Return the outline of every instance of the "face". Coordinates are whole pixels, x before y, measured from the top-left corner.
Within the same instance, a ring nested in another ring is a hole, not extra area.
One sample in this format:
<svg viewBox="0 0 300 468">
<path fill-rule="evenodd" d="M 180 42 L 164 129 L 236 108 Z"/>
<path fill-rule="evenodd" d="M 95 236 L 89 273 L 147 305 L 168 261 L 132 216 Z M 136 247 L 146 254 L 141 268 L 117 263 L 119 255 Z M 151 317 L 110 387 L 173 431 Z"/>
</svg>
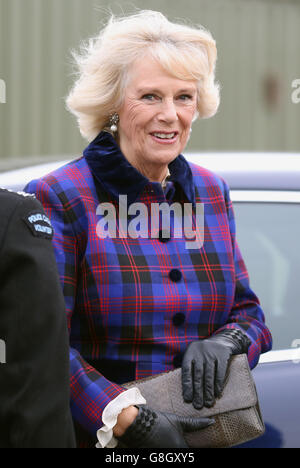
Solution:
<svg viewBox="0 0 300 468">
<path fill-rule="evenodd" d="M 151 58 L 145 58 L 134 63 L 129 71 L 129 81 L 125 91 L 125 95 L 122 107 L 118 112 L 120 119 L 118 126 L 120 148 L 131 164 L 152 180 L 158 181 L 170 162 L 174 160 L 183 150 L 189 138 L 192 120 L 196 112 L 197 98 L 197 90 L 196 81 L 185 81 L 172 76 L 163 69 L 158 62 Z"/>
</svg>

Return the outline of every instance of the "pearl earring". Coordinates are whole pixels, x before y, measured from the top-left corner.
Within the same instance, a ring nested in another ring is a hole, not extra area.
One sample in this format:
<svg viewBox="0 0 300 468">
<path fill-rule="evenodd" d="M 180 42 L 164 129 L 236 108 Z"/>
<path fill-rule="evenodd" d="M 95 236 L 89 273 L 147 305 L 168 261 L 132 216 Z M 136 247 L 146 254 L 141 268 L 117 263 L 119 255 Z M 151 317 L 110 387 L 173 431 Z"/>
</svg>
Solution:
<svg viewBox="0 0 300 468">
<path fill-rule="evenodd" d="M 116 133 L 118 129 L 117 125 L 119 121 L 119 115 L 116 113 L 115 113 L 110 116 L 109 124 L 110 126 L 110 130 L 114 133 Z"/>
</svg>

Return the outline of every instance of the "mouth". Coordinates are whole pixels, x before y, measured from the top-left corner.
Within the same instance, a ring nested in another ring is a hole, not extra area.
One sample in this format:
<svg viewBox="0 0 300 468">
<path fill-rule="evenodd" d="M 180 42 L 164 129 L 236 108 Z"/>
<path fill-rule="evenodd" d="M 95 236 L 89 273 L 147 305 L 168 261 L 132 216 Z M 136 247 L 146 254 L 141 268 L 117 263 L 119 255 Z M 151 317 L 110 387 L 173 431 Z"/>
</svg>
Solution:
<svg viewBox="0 0 300 468">
<path fill-rule="evenodd" d="M 173 131 L 175 132 L 154 132 L 150 133 L 151 137 L 157 142 L 161 143 L 162 144 L 172 144 L 177 141 L 178 133 L 178 131 Z"/>
</svg>

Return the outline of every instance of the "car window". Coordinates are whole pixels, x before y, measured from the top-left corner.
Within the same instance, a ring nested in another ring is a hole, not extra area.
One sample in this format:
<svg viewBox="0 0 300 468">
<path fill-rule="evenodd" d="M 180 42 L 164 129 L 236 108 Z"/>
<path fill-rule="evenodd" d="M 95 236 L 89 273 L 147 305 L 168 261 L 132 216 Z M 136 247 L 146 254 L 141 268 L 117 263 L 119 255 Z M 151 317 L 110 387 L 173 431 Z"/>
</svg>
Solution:
<svg viewBox="0 0 300 468">
<path fill-rule="evenodd" d="M 300 341 L 300 204 L 281 203 L 235 202 L 234 207 L 237 230 L 237 239 L 250 276 L 250 285 L 259 298 L 266 317 L 266 322 L 272 333 L 274 342 L 273 349 L 285 349 L 299 345 Z"/>
</svg>

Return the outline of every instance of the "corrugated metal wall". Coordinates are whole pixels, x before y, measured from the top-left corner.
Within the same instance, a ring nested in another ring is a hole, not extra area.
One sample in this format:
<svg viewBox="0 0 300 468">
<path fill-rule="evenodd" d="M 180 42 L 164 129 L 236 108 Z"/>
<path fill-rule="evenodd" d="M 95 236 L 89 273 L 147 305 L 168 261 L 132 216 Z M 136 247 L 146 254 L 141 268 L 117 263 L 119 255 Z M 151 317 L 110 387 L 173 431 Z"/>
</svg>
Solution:
<svg viewBox="0 0 300 468">
<path fill-rule="evenodd" d="M 299 33 L 300 29 L 300 2 L 296 0 L 186 0 L 182 2 L 167 0 L 118 1 L 114 2 L 94 0 L 0 0 L 0 80 L 6 84 L 6 103 L 0 100 L 0 168 L 8 163 L 12 165 L 21 157 L 25 162 L 37 158 L 51 159 L 66 155 L 77 156 L 86 144 L 80 136 L 74 119 L 64 108 L 64 98 L 72 82 L 69 49 L 78 47 L 81 40 L 96 34 L 100 25 L 107 17 L 110 8 L 116 14 L 132 12 L 134 7 L 158 10 L 168 15 L 170 19 L 186 19 L 209 28 L 217 41 L 219 58 L 217 76 L 222 86 L 222 100 L 218 115 L 212 119 L 195 123 L 189 149 L 208 150 L 250 150 L 300 151 L 300 134 L 299 130 L 300 104 L 293 104 L 291 98 L 293 80 L 300 77 Z"/>
</svg>

